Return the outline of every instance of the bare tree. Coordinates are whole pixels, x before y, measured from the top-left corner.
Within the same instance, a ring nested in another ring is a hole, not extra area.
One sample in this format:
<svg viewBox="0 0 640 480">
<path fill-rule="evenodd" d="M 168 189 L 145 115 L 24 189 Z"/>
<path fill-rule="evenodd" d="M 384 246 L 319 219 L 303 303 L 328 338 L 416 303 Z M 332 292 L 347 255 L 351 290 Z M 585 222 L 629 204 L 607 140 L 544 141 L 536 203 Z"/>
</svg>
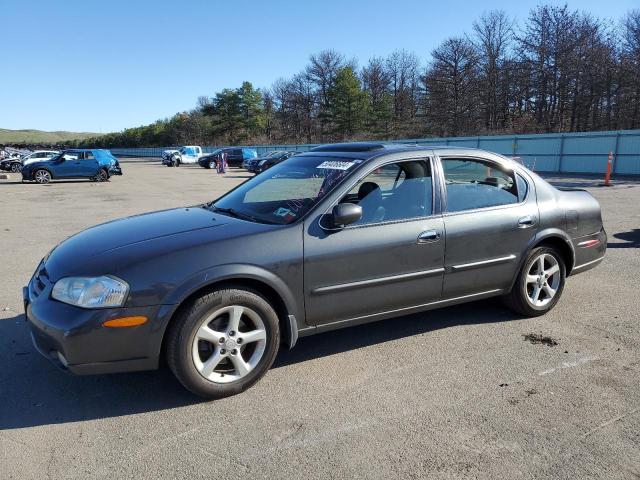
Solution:
<svg viewBox="0 0 640 480">
<path fill-rule="evenodd" d="M 482 119 L 484 129 L 492 132 L 505 129 L 508 121 L 509 113 L 509 98 L 508 81 L 504 80 L 509 77 L 508 69 L 511 65 L 509 61 L 510 49 L 510 44 L 513 37 L 513 21 L 509 19 L 504 11 L 492 11 L 481 16 L 479 20 L 473 23 L 473 35 L 472 39 L 479 62 L 479 80 L 483 86 L 480 96 L 482 107 Z"/>
<path fill-rule="evenodd" d="M 393 99 L 393 106 L 394 118 L 396 125 L 396 133 L 403 134 L 412 129 L 412 121 L 416 118 L 418 104 L 417 97 L 419 90 L 418 85 L 419 77 L 418 73 L 419 65 L 419 60 L 416 54 L 405 50 L 396 50 L 386 59 L 386 67 L 390 81 L 391 92 Z"/>
<path fill-rule="evenodd" d="M 478 116 L 477 108 L 477 69 L 478 59 L 472 44 L 466 38 L 451 38 L 444 42 L 432 52 L 433 61 L 426 75 L 425 82 L 428 87 L 428 116 L 430 120 L 436 127 L 438 133 L 442 135 L 456 135 L 475 130 Z"/>
</svg>

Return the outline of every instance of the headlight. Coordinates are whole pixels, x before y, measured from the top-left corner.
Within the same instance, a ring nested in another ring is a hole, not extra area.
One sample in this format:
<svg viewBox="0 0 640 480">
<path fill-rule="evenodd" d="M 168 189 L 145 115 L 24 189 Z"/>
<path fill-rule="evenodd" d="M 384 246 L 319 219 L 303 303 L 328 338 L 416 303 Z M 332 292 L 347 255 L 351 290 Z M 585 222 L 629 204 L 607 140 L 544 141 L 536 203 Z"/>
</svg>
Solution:
<svg viewBox="0 0 640 480">
<path fill-rule="evenodd" d="M 99 277 L 71 277 L 60 279 L 54 286 L 52 293 L 52 297 L 59 301 L 84 308 L 94 308 L 119 307 L 123 305 L 129 291 L 129 287 L 127 283 L 114 277 L 104 276 Z"/>
</svg>

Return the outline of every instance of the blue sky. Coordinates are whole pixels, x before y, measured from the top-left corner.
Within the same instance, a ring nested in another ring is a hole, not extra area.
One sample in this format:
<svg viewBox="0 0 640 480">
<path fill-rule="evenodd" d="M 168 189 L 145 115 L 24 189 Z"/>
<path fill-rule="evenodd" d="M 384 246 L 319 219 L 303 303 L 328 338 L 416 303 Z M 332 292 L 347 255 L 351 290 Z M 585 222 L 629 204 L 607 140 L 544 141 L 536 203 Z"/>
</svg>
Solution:
<svg viewBox="0 0 640 480">
<path fill-rule="evenodd" d="M 287 77 L 301 70 L 307 63 L 310 54 L 330 47 L 358 60 L 361 66 L 372 56 L 384 56 L 399 48 L 415 51 L 425 64 L 432 49 L 447 37 L 469 32 L 473 21 L 487 10 L 502 9 L 517 20 L 523 21 L 531 8 L 541 2 L 524 0 L 449 1 L 309 0 L 236 1 L 90 0 L 0 0 L 0 128 L 107 132 L 148 123 L 194 107 L 198 95 L 211 95 L 222 88 L 239 86 L 244 79 L 259 87 L 269 87 L 278 77 Z M 638 0 L 576 0 L 567 2 L 570 7 L 616 21 L 630 9 L 639 7 Z M 565 3 L 550 0 L 544 3 L 561 5 Z"/>
</svg>

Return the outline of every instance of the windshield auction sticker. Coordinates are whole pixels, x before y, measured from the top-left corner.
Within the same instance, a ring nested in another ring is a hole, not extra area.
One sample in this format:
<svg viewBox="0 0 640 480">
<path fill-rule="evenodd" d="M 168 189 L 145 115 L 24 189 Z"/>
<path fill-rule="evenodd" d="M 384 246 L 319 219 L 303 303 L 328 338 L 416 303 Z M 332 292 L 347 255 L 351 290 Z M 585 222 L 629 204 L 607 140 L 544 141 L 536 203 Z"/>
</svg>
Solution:
<svg viewBox="0 0 640 480">
<path fill-rule="evenodd" d="M 353 162 L 339 161 L 325 161 L 317 166 L 316 169 L 326 169 L 345 170 L 349 169 L 354 163 Z"/>
</svg>

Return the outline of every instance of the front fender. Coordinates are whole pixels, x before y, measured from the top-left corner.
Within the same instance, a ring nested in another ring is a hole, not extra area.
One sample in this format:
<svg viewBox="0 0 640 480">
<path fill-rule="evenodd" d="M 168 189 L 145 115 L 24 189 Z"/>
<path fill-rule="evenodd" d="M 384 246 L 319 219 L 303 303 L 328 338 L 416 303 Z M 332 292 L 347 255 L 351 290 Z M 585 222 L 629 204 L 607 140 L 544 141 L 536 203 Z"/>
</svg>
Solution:
<svg viewBox="0 0 640 480">
<path fill-rule="evenodd" d="M 304 306 L 299 305 L 289 288 L 283 280 L 273 273 L 261 267 L 250 264 L 228 264 L 214 267 L 199 272 L 170 292 L 164 300 L 160 315 L 165 318 L 163 330 L 165 330 L 171 318 L 182 302 L 194 293 L 203 288 L 219 282 L 248 279 L 260 282 L 268 286 L 276 292 L 282 300 L 287 311 L 288 320 L 295 319 L 297 325 L 291 325 L 289 329 L 296 330 L 304 327 Z M 286 332 L 290 338 L 294 332 Z"/>
</svg>

